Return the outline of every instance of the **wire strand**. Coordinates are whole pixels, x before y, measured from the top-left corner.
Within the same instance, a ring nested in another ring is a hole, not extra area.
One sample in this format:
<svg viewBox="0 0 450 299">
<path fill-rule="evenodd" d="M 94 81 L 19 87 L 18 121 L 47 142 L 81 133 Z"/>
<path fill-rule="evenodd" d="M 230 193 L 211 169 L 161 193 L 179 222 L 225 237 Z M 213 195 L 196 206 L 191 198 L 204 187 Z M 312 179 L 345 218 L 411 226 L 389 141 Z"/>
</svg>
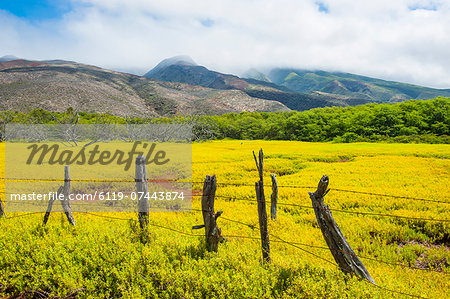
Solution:
<svg viewBox="0 0 450 299">
<path fill-rule="evenodd" d="M 388 197 L 402 199 L 406 199 L 431 202 L 435 203 L 450 204 L 450 201 L 444 201 L 429 199 L 414 197 L 385 194 L 353 190 L 338 188 L 333 188 L 329 190 L 335 191 L 369 195 L 373 196 Z M 0 177 L 0 180 L 11 181 L 25 181 L 48 182 L 64 182 L 64 179 L 42 178 L 12 178 Z M 135 182 L 135 179 L 70 179 L 71 182 Z M 156 183 L 161 182 L 187 183 L 188 184 L 202 184 L 205 182 L 199 181 L 186 181 L 175 179 L 147 179 L 147 182 L 152 182 Z M 233 186 L 250 187 L 254 187 L 254 184 L 234 183 L 230 182 L 226 183 L 219 183 L 218 181 L 217 185 L 222 186 Z M 278 188 L 306 189 L 314 189 L 317 187 L 309 186 L 285 185 L 278 185 Z"/>
</svg>

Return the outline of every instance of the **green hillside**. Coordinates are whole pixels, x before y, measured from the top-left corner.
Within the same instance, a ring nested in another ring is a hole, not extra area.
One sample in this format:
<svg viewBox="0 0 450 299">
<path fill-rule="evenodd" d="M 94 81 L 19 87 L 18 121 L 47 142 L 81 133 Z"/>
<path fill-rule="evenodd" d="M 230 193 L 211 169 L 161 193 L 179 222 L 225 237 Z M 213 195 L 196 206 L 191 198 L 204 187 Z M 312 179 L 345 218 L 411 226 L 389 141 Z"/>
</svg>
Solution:
<svg viewBox="0 0 450 299">
<path fill-rule="evenodd" d="M 178 56 L 164 60 L 143 76 L 151 79 L 169 82 L 176 82 L 205 87 L 217 90 L 239 90 L 254 98 L 279 102 L 290 109 L 301 111 L 319 107 L 344 106 L 351 106 L 374 102 L 372 100 L 360 95 L 352 96 L 354 95 L 347 96 L 331 93 L 316 93 L 294 92 L 292 88 L 275 84 L 266 76 L 262 73 L 255 70 L 249 70 L 245 75 L 247 79 L 240 78 L 234 75 L 225 74 L 210 70 L 203 66 L 196 65 L 194 62 L 185 57 Z"/>
<path fill-rule="evenodd" d="M 450 89 L 436 89 L 409 84 L 378 79 L 347 73 L 319 71 L 302 70 L 278 68 L 271 71 L 268 76 L 274 83 L 284 86 L 295 92 L 306 93 L 311 93 L 332 94 L 378 102 L 397 102 L 412 99 L 428 99 L 440 96 L 450 96 Z"/>
</svg>

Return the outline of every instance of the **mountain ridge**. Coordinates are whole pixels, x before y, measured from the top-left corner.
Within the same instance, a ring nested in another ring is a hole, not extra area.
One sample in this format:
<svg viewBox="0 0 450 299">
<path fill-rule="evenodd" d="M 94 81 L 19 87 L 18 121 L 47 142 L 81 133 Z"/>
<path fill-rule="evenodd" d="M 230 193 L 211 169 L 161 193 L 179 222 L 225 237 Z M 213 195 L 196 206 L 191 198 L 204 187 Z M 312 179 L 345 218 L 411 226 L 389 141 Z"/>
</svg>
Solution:
<svg viewBox="0 0 450 299">
<path fill-rule="evenodd" d="M 279 102 L 294 110 L 306 110 L 314 108 L 329 106 L 348 106 L 358 104 L 363 104 L 371 102 L 360 97 L 342 96 L 343 95 L 336 96 L 329 94 L 296 92 L 285 86 L 276 84 L 270 80 L 263 80 L 241 78 L 235 75 L 225 74 L 215 71 L 210 70 L 204 66 L 175 63 L 170 64 L 164 62 L 169 61 L 176 61 L 176 56 L 160 63 L 154 68 L 144 75 L 148 78 L 170 82 L 177 82 L 223 90 L 228 90 L 235 89 L 240 90 L 252 97 L 275 101 Z M 262 73 L 255 70 L 252 73 L 262 77 Z M 164 63 L 164 67 L 160 66 Z"/>
<path fill-rule="evenodd" d="M 69 108 L 87 112 L 109 113 L 120 116 L 138 116 L 153 117 L 188 114 L 221 114 L 231 112 L 252 111 L 286 111 L 290 109 L 278 102 L 255 98 L 251 97 L 239 90 L 220 90 L 172 82 L 166 82 L 148 79 L 140 76 L 104 69 L 94 66 L 64 61 L 39 61 L 15 60 L 0 64 L 0 109 L 27 112 L 33 109 L 40 108 L 51 111 L 62 112 Z"/>
<path fill-rule="evenodd" d="M 342 72 L 329 72 L 321 70 L 312 71 L 310 70 L 290 68 L 275 68 L 269 72 L 268 77 L 275 83 L 286 87 L 296 92 L 315 93 L 320 92 L 345 96 L 357 97 L 371 101 L 386 102 L 397 102 L 412 99 L 427 99 L 439 96 L 450 96 L 450 89 L 438 89 L 411 84 L 385 80 L 371 77 Z"/>
<path fill-rule="evenodd" d="M 130 115 L 154 117 L 187 114 L 220 114 L 230 112 L 253 111 L 265 111 L 270 112 L 292 110 L 308 110 L 314 108 L 334 106 L 354 106 L 368 103 L 395 102 L 420 98 L 433 98 L 437 96 L 450 96 L 450 89 L 436 89 L 392 81 L 388 81 L 349 73 L 305 70 L 290 68 L 276 68 L 269 71 L 267 76 L 255 69 L 246 73 L 248 77 L 254 76 L 260 79 L 244 78 L 211 70 L 198 64 L 190 56 L 180 55 L 163 60 L 143 76 L 129 74 L 65 60 L 52 60 L 36 61 L 23 59 L 9 60 L 16 57 L 6 56 L 0 64 L 0 109 L 12 109 L 23 110 L 35 108 L 43 108 L 49 110 L 61 111 L 70 107 L 93 112 L 108 112 L 121 116 Z"/>
</svg>

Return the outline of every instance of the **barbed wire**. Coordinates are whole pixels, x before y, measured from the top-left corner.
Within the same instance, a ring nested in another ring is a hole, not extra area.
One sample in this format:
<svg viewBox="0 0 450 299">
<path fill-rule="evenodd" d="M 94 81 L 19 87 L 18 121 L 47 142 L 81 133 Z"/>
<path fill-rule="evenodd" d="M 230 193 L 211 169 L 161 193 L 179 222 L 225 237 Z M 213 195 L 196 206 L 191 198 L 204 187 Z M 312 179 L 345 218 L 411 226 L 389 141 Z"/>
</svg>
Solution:
<svg viewBox="0 0 450 299">
<path fill-rule="evenodd" d="M 373 196 L 387 197 L 401 199 L 407 199 L 411 200 L 422 201 L 445 204 L 450 204 L 450 201 L 443 201 L 423 198 L 385 194 L 370 192 L 346 189 L 338 188 L 329 188 L 332 190 L 340 192 L 344 192 L 368 195 Z M 22 181 L 47 182 L 65 182 L 66 180 L 62 179 L 50 178 L 10 178 L 0 177 L 0 180 L 21 182 Z M 71 179 L 67 181 L 75 182 L 95 182 L 99 183 L 106 182 L 127 182 L 129 183 L 137 181 L 134 179 Z M 203 184 L 203 181 L 185 181 L 177 179 L 147 179 L 147 182 L 153 183 L 166 182 L 180 183 L 195 184 Z M 227 186 L 250 187 L 255 187 L 255 184 L 232 183 L 232 182 L 223 183 L 217 182 L 216 184 L 220 186 Z M 282 185 L 278 185 L 278 188 L 306 189 L 313 189 L 318 188 L 313 186 Z"/>
<path fill-rule="evenodd" d="M 350 271 L 345 269 L 341 267 L 337 264 L 312 252 L 300 247 L 296 246 L 293 242 L 289 242 L 284 240 L 277 236 L 272 235 L 274 234 L 269 234 L 269 235 L 278 239 L 282 242 L 295 248 L 296 248 L 317 258 L 331 264 L 348 273 L 348 274 L 352 274 Z M 406 296 L 417 298 L 427 298 L 420 296 L 411 294 L 391 289 L 381 286 L 375 284 L 371 282 L 366 279 L 361 278 L 360 281 L 363 281 L 367 283 L 371 286 L 374 286 L 380 289 L 390 292 L 400 294 Z M 253 225 L 244 224 L 250 227 L 253 227 Z"/>
<path fill-rule="evenodd" d="M 357 257 L 374 261 L 391 265 L 410 268 L 410 269 L 426 271 L 431 271 L 443 274 L 450 274 L 450 273 L 447 272 L 442 270 L 442 271 L 437 270 L 433 269 L 427 269 L 405 265 L 398 263 L 387 262 L 385 261 L 370 257 L 358 255 L 355 253 L 342 250 L 337 250 L 337 251 L 348 254 L 353 255 Z M 303 243 L 286 241 L 282 241 L 280 242 L 287 243 L 314 248 L 322 249 L 326 250 L 330 250 L 329 247 L 314 245 Z M 221 219 L 227 221 L 232 222 L 246 226 L 252 229 L 253 230 L 255 229 L 259 231 L 259 228 L 255 225 L 246 223 L 221 216 Z M 273 234 L 269 234 L 269 235 L 278 239 L 281 240 L 281 238 L 280 237 Z M 269 242 L 278 242 L 273 240 L 272 240 Z"/>
<path fill-rule="evenodd" d="M 450 202 L 445 201 L 441 201 L 429 199 L 420 198 L 404 196 L 390 195 L 377 193 L 360 191 L 344 189 L 334 188 L 329 189 L 335 191 L 352 193 L 370 195 L 372 196 L 389 197 L 400 199 L 407 199 L 421 201 L 432 202 L 437 203 L 450 204 Z"/>
<path fill-rule="evenodd" d="M 293 247 L 326 262 L 338 267 L 345 272 L 350 273 L 350 271 L 342 268 L 336 263 L 300 246 L 321 249 L 329 249 L 327 247 L 287 241 L 274 234 L 268 234 L 275 239 L 270 242 L 282 243 Z M 445 223 L 450 221 L 446 219 L 422 218 L 372 212 L 362 212 L 331 208 L 328 209 L 334 212 L 338 212 L 361 215 L 397 218 L 403 219 L 425 221 L 432 221 Z M 333 191 L 344 192 L 374 196 L 395 198 L 437 203 L 444 204 L 450 204 L 450 202 L 423 198 L 393 195 L 337 188 L 332 188 Z M 369 257 L 360 256 L 353 252 L 338 251 L 349 254 L 362 258 L 391 265 L 405 267 L 416 270 L 433 271 L 447 275 L 447 271 L 440 271 L 432 269 L 426 269 L 388 262 Z M 138 180 L 132 179 L 69 179 L 73 182 L 84 182 L 103 183 L 107 182 L 114 183 L 122 182 L 133 183 Z M 176 229 L 149 221 L 148 225 L 171 231 L 183 235 L 193 237 L 204 237 L 204 234 L 195 234 Z M 0 178 L 0 180 L 23 182 L 65 182 L 68 180 L 60 179 L 31 179 L 9 178 Z M 374 284 L 365 279 L 360 279 L 372 286 L 386 291 L 411 297 L 424 298 L 420 296 L 406 293 Z M 147 182 L 152 183 L 167 182 L 191 184 L 202 184 L 205 182 L 195 181 L 182 181 L 174 179 L 148 179 Z M 108 215 L 103 215 L 85 211 L 80 213 L 93 216 L 115 220 L 130 221 L 137 221 L 132 218 L 125 218 Z M 246 226 L 252 229 L 260 229 L 255 225 L 221 216 L 219 219 Z M 220 198 L 257 203 L 257 200 L 254 200 L 238 197 L 215 195 Z M 309 189 L 313 190 L 317 187 L 307 186 L 283 185 L 278 185 L 278 188 Z M 218 186 L 223 186 L 256 187 L 252 184 L 233 183 L 217 183 Z M 314 207 L 304 205 L 278 202 L 277 204 L 281 206 L 290 206 L 302 208 L 314 209 Z M 45 213 L 46 212 L 32 212 L 28 213 L 10 216 L 4 219 L 10 219 Z M 261 240 L 261 238 L 248 236 L 230 235 L 222 235 L 227 238 L 244 238 L 248 239 Z M 186 210 L 191 211 L 212 212 L 203 209 L 183 208 L 178 208 L 176 211 Z M 153 208 L 164 209 L 164 207 L 150 207 Z M 191 197 L 202 196 L 204 195 L 191 195 Z M 103 207 L 107 207 L 104 205 L 97 205 Z M 86 206 L 92 205 L 89 202 Z"/>
<path fill-rule="evenodd" d="M 68 180 L 56 178 L 6 178 L 2 177 L 0 180 L 8 181 L 13 182 L 64 182 L 68 181 L 73 182 L 96 182 L 100 183 L 105 182 L 131 182 L 133 183 L 137 181 L 136 179 L 72 179 Z M 191 181 L 181 181 L 177 179 L 148 179 L 145 181 L 150 182 L 171 182 L 182 183 L 186 183 L 188 184 L 193 182 Z M 140 181 L 142 180 L 137 180 Z"/>
<path fill-rule="evenodd" d="M 298 246 L 297 245 L 307 246 L 315 248 L 323 248 L 321 247 L 298 243 L 286 241 L 277 236 L 270 234 L 270 236 L 277 238 L 279 242 L 286 244 L 318 258 L 339 268 L 345 272 L 351 273 L 347 270 L 342 268 L 338 265 L 332 261 L 322 257 L 312 252 Z M 195 234 L 175 229 L 165 226 L 154 223 L 149 221 L 148 225 L 168 230 L 184 235 L 194 237 L 204 237 L 204 234 Z M 403 295 L 411 297 L 420 298 L 426 298 L 423 297 L 394 290 L 381 286 L 372 283 L 365 279 L 359 279 L 365 282 L 372 286 L 386 291 Z M 82 212 L 82 213 L 93 216 L 98 217 L 117 220 L 125 221 L 136 220 L 131 218 L 124 218 L 112 216 L 102 215 L 90 212 Z M 248 239 L 261 240 L 261 238 L 255 237 L 246 236 L 230 235 L 223 235 L 223 237 L 230 238 L 241 238 Z M 252 228 L 256 227 L 253 225 L 223 217 L 221 217 L 223 220 L 235 222 Z M 42 212 L 34 212 L 21 215 L 18 215 L 7 218 L 8 219 L 26 216 L 34 214 L 41 213 Z M 432 269 L 424 269 L 422 270 L 432 271 Z M 374 261 L 383 262 L 378 260 L 374 259 Z M 442 273 L 447 274 L 446 271 Z M 273 240 L 272 242 L 278 242 Z"/>
<path fill-rule="evenodd" d="M 432 218 L 414 217 L 398 215 L 372 212 L 357 211 L 353 211 L 334 208 L 329 208 L 330 211 L 334 212 L 352 214 L 358 215 L 369 216 L 387 217 L 391 218 L 411 220 L 420 221 L 429 221 L 445 223 L 449 223 L 450 219 L 438 219 Z M 246 198 L 233 196 L 215 195 L 215 197 L 233 200 L 250 202 L 257 203 L 257 199 L 248 199 Z M 284 206 L 289 206 L 308 209 L 314 209 L 314 207 L 305 205 L 277 202 L 277 205 Z M 88 201 L 70 201 L 73 203 L 81 202 L 77 205 L 90 206 L 88 205 L 94 206 Z M 34 202 L 20 201 L 8 201 L 8 203 L 27 204 L 31 204 Z M 193 194 L 191 195 L 186 195 L 186 197 L 202 197 L 202 194 Z M 113 207 L 115 206 L 99 205 L 101 207 Z M 113 201 L 106 201 L 109 202 L 115 202 Z M 166 207 L 160 207 L 163 208 L 168 208 Z M 80 203 L 84 202 L 84 204 Z"/>
<path fill-rule="evenodd" d="M 342 268 L 338 265 L 330 260 L 324 258 L 303 248 L 297 246 L 291 242 L 285 241 L 278 237 L 280 241 L 284 243 L 294 247 L 302 251 L 314 256 L 335 266 L 350 274 L 352 274 L 347 270 Z M 366 279 L 358 279 L 367 283 L 371 286 L 390 292 L 400 294 L 406 296 L 417 298 L 427 298 L 424 297 L 399 291 L 391 289 L 371 283 Z M 149 222 L 149 225 L 165 229 L 185 235 L 189 236 L 198 237 L 204 237 L 204 235 L 196 234 L 185 232 L 168 227 L 154 224 Z M 232 238 L 232 237 L 241 238 L 248 238 L 247 236 L 243 236 L 223 235 L 223 237 Z M 88 213 L 91 215 L 110 218 L 116 219 L 118 217 L 114 217 L 103 216 L 91 213 Z M 121 220 L 130 220 L 127 218 L 118 218 Z"/>
<path fill-rule="evenodd" d="M 23 217 L 35 214 L 41 214 L 46 212 L 28 212 L 28 213 L 16 215 L 5 217 L 5 219 L 10 220 L 10 219 Z"/>
<path fill-rule="evenodd" d="M 324 261 L 340 268 L 337 264 L 299 246 L 305 246 L 313 248 L 326 249 L 326 247 L 286 241 L 275 235 L 271 234 L 270 235 L 278 240 L 272 240 L 272 242 L 279 242 L 287 244 Z M 329 209 L 333 211 L 356 214 L 375 216 L 400 218 L 412 220 L 437 221 L 442 222 L 450 222 L 450 220 L 445 220 L 428 218 L 410 217 L 397 215 L 377 213 L 352 211 L 337 209 Z M 332 189 L 336 191 L 347 192 L 376 196 L 387 196 L 395 198 L 400 198 L 443 203 L 447 203 L 447 202 L 401 196 L 396 196 L 366 192 L 352 190 L 338 189 Z M 374 261 L 391 265 L 405 267 L 417 270 L 432 271 L 445 274 L 448 272 L 431 269 L 426 269 L 388 262 L 364 256 L 359 256 L 354 253 L 347 252 L 348 254 L 352 254 L 361 258 L 368 259 Z M 149 222 L 149 225 L 172 231 L 183 235 L 199 237 L 204 236 L 199 234 L 194 234 L 185 232 L 168 227 Z M 364 280 L 373 286 L 387 291 L 412 297 L 423 298 L 423 297 L 418 296 L 390 289 L 376 285 Z M 123 218 L 112 216 L 101 215 L 90 212 L 80 212 L 93 216 L 119 220 L 132 220 L 129 218 Z M 235 220 L 224 217 L 222 217 L 223 220 L 241 224 L 253 229 L 258 228 L 252 224 L 248 224 Z M 224 196 L 216 195 L 216 197 L 237 200 L 256 202 L 256 200 L 247 199 L 228 196 Z M 228 235 L 224 235 L 224 237 L 231 238 L 244 238 L 257 240 L 261 240 L 261 238 L 246 236 Z M 279 205 L 291 206 L 305 208 L 312 208 L 314 207 L 304 205 L 284 203 L 279 203 Z M 43 212 L 33 212 L 30 213 L 12 216 L 6 219 L 18 218 Z M 312 189 L 314 187 L 286 186 L 280 186 L 278 187 Z M 133 182 L 136 180 L 108 180 L 108 182 Z M 101 182 L 105 180 L 75 180 L 73 181 L 92 182 Z M 228 183 L 230 184 L 221 184 L 223 185 L 246 186 L 247 185 Z M 204 210 L 192 209 L 185 209 L 187 210 L 204 212 Z M 169 181 L 167 180 L 151 180 L 155 182 Z M 65 180 L 50 180 L 53 181 L 59 181 L 63 182 Z M 202 195 L 192 195 L 192 197 L 199 196 L 204 196 Z M 201 183 L 203 182 L 189 182 L 191 183 Z M 180 181 L 173 180 L 173 182 L 179 182 L 180 184 Z M 159 209 L 164 209 L 161 207 L 155 207 Z M 182 183 L 190 183 L 188 182 L 181 182 Z M 182 210 L 181 208 L 176 210 Z"/>
<path fill-rule="evenodd" d="M 374 196 L 387 197 L 402 199 L 408 199 L 412 200 L 432 202 L 437 203 L 450 204 L 450 201 L 441 201 L 437 200 L 405 196 L 401 196 L 386 194 L 377 193 L 346 189 L 338 188 L 330 188 L 330 190 L 341 192 L 345 192 L 362 194 Z M 318 186 L 308 186 L 286 185 L 277 185 L 278 188 L 282 188 L 303 189 L 316 189 Z M 221 185 L 239 186 L 250 187 L 255 187 L 255 184 L 229 183 L 221 183 L 217 182 L 216 184 L 220 186 Z M 191 183 L 202 184 L 205 182 L 193 181 Z"/>
<path fill-rule="evenodd" d="M 370 257 L 358 255 L 355 253 L 342 250 L 337 250 L 340 252 L 356 256 L 360 258 L 366 259 L 377 262 L 391 265 L 395 266 L 404 267 L 416 270 L 427 271 L 431 271 L 443 274 L 450 274 L 447 272 L 442 270 L 428 269 L 411 266 L 398 263 L 389 262 Z M 271 242 L 279 242 L 288 244 L 292 245 L 296 245 L 320 249 L 329 250 L 328 247 L 309 244 L 297 242 L 293 242 L 282 240 L 280 237 L 273 234 L 269 234 L 270 236 L 279 239 L 277 240 L 271 240 Z M 247 223 L 233 219 L 228 218 L 220 215 L 220 219 L 230 222 L 236 223 L 247 227 L 253 230 L 259 231 L 257 225 Z M 119 220 L 135 220 L 132 218 L 125 218 L 113 216 L 106 215 L 96 214 L 92 212 L 84 211 L 79 211 L 75 213 L 80 213 L 99 217 L 112 219 Z M 167 229 L 184 234 L 196 236 L 203 236 L 205 235 L 192 234 L 166 227 L 153 223 L 150 225 Z M 12 216 L 5 219 L 9 219 L 27 216 L 35 214 L 42 214 L 46 212 L 32 212 L 30 213 L 23 214 Z M 224 237 L 244 238 L 249 239 L 261 240 L 261 238 L 257 237 L 242 236 L 236 235 L 224 235 Z M 178 210 L 192 211 L 201 212 L 210 212 L 212 211 L 192 208 L 179 208 Z"/>
<path fill-rule="evenodd" d="M 412 220 L 428 221 L 443 222 L 450 222 L 450 220 L 446 219 L 423 218 L 419 217 L 411 217 L 398 215 L 378 213 L 370 212 L 365 212 L 353 211 L 331 208 L 329 208 L 330 211 L 347 213 L 352 214 L 357 214 L 369 216 L 376 216 L 385 217 L 398 218 Z M 227 196 L 216 195 L 216 197 L 221 198 L 233 199 L 239 201 L 246 201 L 254 203 L 258 203 L 256 199 L 250 199 Z M 310 209 L 314 209 L 314 207 L 305 205 L 277 202 L 277 205 L 286 206 L 290 206 Z M 201 195 L 191 195 L 194 196 L 203 196 Z"/>
</svg>

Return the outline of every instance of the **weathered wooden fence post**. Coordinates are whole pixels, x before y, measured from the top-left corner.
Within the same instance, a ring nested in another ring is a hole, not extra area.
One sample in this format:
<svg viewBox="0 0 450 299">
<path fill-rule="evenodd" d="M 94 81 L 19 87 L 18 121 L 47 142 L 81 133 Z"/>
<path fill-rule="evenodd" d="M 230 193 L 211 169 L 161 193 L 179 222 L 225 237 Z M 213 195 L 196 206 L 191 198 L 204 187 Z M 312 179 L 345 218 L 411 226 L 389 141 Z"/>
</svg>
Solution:
<svg viewBox="0 0 450 299">
<path fill-rule="evenodd" d="M 62 207 L 66 216 L 68 220 L 71 225 L 75 226 L 75 220 L 72 213 L 71 209 L 71 205 L 69 197 L 70 193 L 71 182 L 70 177 L 70 168 L 67 164 L 64 168 L 64 183 L 63 190 L 64 200 L 61 201 Z"/>
<path fill-rule="evenodd" d="M 222 211 L 214 212 L 214 203 L 216 188 L 216 175 L 211 176 L 207 175 L 204 182 L 203 191 L 201 202 L 205 230 L 205 234 L 207 250 L 216 252 L 218 249 L 218 243 L 224 239 L 221 235 L 221 230 L 218 226 L 216 222 L 217 218 L 222 214 Z"/>
<path fill-rule="evenodd" d="M 58 195 L 62 193 L 64 187 L 62 186 L 60 186 L 56 194 L 55 193 L 49 201 L 48 205 L 47 210 L 44 216 L 43 225 L 47 225 L 46 224 L 48 221 L 52 208 L 54 201 L 57 199 Z"/>
<path fill-rule="evenodd" d="M 141 155 L 136 158 L 135 178 L 137 195 L 138 203 L 138 217 L 140 225 L 142 229 L 148 225 L 149 221 L 149 210 L 148 187 L 147 176 L 146 171 L 145 156 Z"/>
<path fill-rule="evenodd" d="M 317 190 L 314 193 L 310 192 L 309 193 L 318 223 L 328 246 L 336 262 L 344 273 L 348 273 L 355 274 L 360 277 L 366 279 L 375 285 L 375 282 L 366 269 L 347 241 L 333 217 L 329 208 L 329 206 L 324 204 L 324 196 L 330 191 L 327 189 L 329 182 L 329 178 L 325 175 L 320 179 Z"/>
<path fill-rule="evenodd" d="M 6 219 L 6 215 L 4 209 L 3 203 L 1 197 L 0 199 L 0 218 L 5 217 Z"/>
<path fill-rule="evenodd" d="M 259 181 L 255 183 L 255 188 L 257 200 L 259 220 L 261 239 L 263 259 L 264 262 L 271 262 L 270 255 L 270 251 L 268 230 L 267 223 L 267 216 L 265 200 L 264 192 L 263 177 L 263 152 L 260 148 L 259 155 L 259 159 L 257 159 L 254 151 L 253 154 L 259 174 Z"/>
<path fill-rule="evenodd" d="M 270 175 L 272 180 L 272 185 L 271 204 L 271 219 L 277 220 L 277 210 L 278 192 L 278 187 L 276 177 L 276 176 L 274 173 Z"/>
</svg>

